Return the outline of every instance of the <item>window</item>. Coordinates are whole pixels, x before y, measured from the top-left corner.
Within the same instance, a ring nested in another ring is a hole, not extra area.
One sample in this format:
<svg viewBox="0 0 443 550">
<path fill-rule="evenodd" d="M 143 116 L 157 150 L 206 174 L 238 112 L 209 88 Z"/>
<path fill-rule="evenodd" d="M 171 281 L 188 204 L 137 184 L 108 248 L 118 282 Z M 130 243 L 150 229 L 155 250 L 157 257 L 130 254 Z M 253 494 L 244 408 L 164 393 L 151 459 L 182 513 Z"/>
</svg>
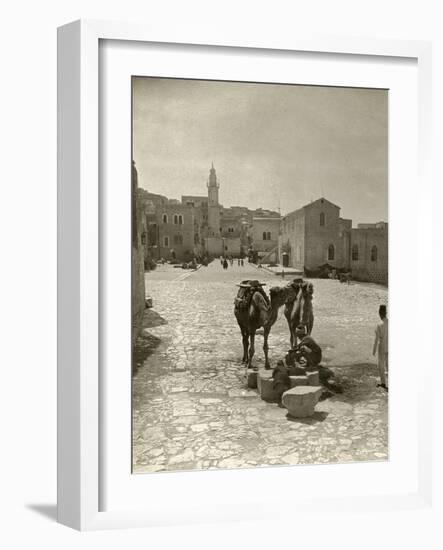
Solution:
<svg viewBox="0 0 443 550">
<path fill-rule="evenodd" d="M 163 214 L 162 219 L 163 223 L 166 224 L 168 223 L 168 218 L 167 214 Z"/>
<path fill-rule="evenodd" d="M 267 237 L 267 240 L 271 240 L 271 233 L 269 232 L 266 233 Z"/>
<path fill-rule="evenodd" d="M 262 240 L 266 240 L 266 232 L 263 232 L 262 238 L 264 239 Z"/>
<path fill-rule="evenodd" d="M 374 245 L 371 249 L 371 261 L 376 262 L 378 257 L 378 251 L 377 246 Z"/>
<path fill-rule="evenodd" d="M 179 218 L 177 214 L 174 214 L 173 219 L 173 223 L 176 225 L 178 225 L 178 220 Z"/>
<path fill-rule="evenodd" d="M 178 216 L 178 221 L 179 225 L 182 225 L 183 223 L 183 216 L 181 215 Z"/>
<path fill-rule="evenodd" d="M 163 246 L 165 247 L 169 247 L 169 237 L 167 236 L 166 235 L 163 239 Z"/>
<path fill-rule="evenodd" d="M 322 211 L 320 214 L 320 226 L 325 226 L 325 215 Z"/>
<path fill-rule="evenodd" d="M 328 261 L 333 261 L 335 258 L 335 249 L 333 244 L 330 244 L 328 248 Z"/>
<path fill-rule="evenodd" d="M 234 232 L 234 228 L 232 227 L 228 227 L 228 232 L 233 233 Z"/>
<path fill-rule="evenodd" d="M 181 235 L 174 235 L 173 241 L 174 243 L 174 245 L 182 245 L 183 243 L 183 236 Z"/>
<path fill-rule="evenodd" d="M 354 244 L 352 247 L 352 250 L 351 255 L 352 261 L 358 261 L 359 257 L 359 254 L 358 245 Z"/>
</svg>

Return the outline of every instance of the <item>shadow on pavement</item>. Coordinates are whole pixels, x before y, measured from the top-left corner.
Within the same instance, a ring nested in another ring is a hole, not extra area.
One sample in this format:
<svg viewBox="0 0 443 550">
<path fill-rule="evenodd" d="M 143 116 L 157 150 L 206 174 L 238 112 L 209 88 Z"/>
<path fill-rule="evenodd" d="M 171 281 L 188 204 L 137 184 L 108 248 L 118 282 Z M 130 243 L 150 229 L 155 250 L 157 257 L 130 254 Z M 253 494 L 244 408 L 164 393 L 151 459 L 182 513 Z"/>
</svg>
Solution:
<svg viewBox="0 0 443 550">
<path fill-rule="evenodd" d="M 315 411 L 313 415 L 311 417 L 303 418 L 298 418 L 292 417 L 288 412 L 286 415 L 287 420 L 308 425 L 313 425 L 324 421 L 327 417 L 329 413 L 328 412 L 320 411 Z"/>
</svg>

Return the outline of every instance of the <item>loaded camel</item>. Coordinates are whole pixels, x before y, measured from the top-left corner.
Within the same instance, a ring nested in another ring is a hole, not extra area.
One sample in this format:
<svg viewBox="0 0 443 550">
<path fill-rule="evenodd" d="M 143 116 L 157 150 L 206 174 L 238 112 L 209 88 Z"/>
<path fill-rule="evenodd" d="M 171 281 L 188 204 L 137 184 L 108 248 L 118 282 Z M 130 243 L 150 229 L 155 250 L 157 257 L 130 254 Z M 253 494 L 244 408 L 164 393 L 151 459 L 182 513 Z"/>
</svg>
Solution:
<svg viewBox="0 0 443 550">
<path fill-rule="evenodd" d="M 263 327 L 264 331 L 264 338 L 263 349 L 265 357 L 265 369 L 271 369 L 268 357 L 268 338 L 270 331 L 278 316 L 278 311 L 285 303 L 289 299 L 293 298 L 295 291 L 294 287 L 290 285 L 283 287 L 271 287 L 269 294 L 269 299 L 263 288 L 263 284 L 253 280 L 247 280 L 238 285 L 240 288 L 234 303 L 234 313 L 241 331 L 243 343 L 243 357 L 242 362 L 247 364 L 248 369 L 252 367 L 252 361 L 255 351 L 255 336 L 257 329 Z"/>
<path fill-rule="evenodd" d="M 295 298 L 287 300 L 285 305 L 284 314 L 287 320 L 290 333 L 290 345 L 293 350 L 297 345 L 297 341 L 296 328 L 300 325 L 305 325 L 307 334 L 310 335 L 312 331 L 314 320 L 312 302 L 314 289 L 312 283 L 309 283 L 300 279 L 296 279 L 291 283 L 295 290 Z"/>
</svg>

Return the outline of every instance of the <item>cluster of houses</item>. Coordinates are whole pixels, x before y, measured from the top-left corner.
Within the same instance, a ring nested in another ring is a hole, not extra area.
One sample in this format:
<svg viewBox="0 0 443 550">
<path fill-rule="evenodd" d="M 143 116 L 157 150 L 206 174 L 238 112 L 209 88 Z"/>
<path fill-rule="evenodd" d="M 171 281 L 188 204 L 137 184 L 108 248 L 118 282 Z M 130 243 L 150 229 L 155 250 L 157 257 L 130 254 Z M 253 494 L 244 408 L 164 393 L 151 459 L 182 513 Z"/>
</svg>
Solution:
<svg viewBox="0 0 443 550">
<path fill-rule="evenodd" d="M 219 183 L 215 168 L 211 166 L 207 183 L 207 194 L 199 196 L 183 195 L 180 200 L 172 199 L 137 188 L 136 193 L 136 205 L 141 245 L 144 252 L 145 263 L 161 260 L 174 261 L 185 261 L 222 256 L 247 257 L 256 262 L 277 264 L 309 273 L 315 273 L 323 266 L 351 272 L 354 279 L 388 284 L 388 224 L 384 222 L 360 224 L 353 229 L 352 220 L 340 218 L 340 207 L 322 197 L 284 216 L 275 211 L 260 209 L 253 210 L 242 206 L 223 207 L 219 202 Z M 137 178 L 137 172 L 133 166 L 133 178 Z"/>
</svg>

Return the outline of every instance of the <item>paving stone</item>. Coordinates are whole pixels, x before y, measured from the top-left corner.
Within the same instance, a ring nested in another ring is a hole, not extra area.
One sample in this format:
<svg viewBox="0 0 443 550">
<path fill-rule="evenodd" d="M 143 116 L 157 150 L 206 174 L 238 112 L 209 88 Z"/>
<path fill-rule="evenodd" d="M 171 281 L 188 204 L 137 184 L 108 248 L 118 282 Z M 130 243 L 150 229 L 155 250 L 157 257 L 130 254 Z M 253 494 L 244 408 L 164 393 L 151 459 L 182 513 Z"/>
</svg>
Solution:
<svg viewBox="0 0 443 550">
<path fill-rule="evenodd" d="M 291 389 L 284 393 L 282 397 L 282 403 L 288 410 L 289 416 L 296 418 L 302 418 L 312 416 L 314 413 L 316 403 L 317 404 L 322 392 L 322 388 L 318 386 L 299 386 Z"/>
<path fill-rule="evenodd" d="M 225 272 L 211 265 L 176 283 L 163 266 L 146 275 L 148 293 L 154 298 L 155 311 L 167 324 L 145 329 L 149 355 L 133 377 L 133 445 L 134 469 L 137 473 L 202 468 L 211 469 L 276 464 L 303 464 L 381 460 L 387 460 L 387 414 L 388 394 L 377 389 L 377 367 L 370 353 L 374 327 L 374 303 L 385 303 L 388 289 L 374 285 L 357 284 L 344 287 L 331 280 L 316 280 L 315 335 L 324 351 L 323 367 L 318 370 L 336 380 L 333 392 L 343 387 L 343 394 L 328 397 L 316 405 L 315 411 L 323 413 L 301 422 L 288 422 L 287 410 L 260 399 L 257 390 L 247 388 L 240 332 L 232 311 L 235 284 L 246 278 L 257 278 L 257 268 L 246 264 L 244 269 L 234 267 Z M 269 336 L 269 358 L 273 365 L 285 356 L 289 343 L 286 319 L 280 314 Z M 253 364 L 266 377 L 272 377 L 272 371 L 263 371 L 262 336 L 258 336 Z M 274 276 L 263 271 L 260 276 L 269 288 L 276 284 Z M 266 449 L 282 448 L 272 457 L 266 455 Z M 303 366 L 290 374 L 305 377 Z M 356 365 L 368 363 L 364 369 Z"/>
</svg>

